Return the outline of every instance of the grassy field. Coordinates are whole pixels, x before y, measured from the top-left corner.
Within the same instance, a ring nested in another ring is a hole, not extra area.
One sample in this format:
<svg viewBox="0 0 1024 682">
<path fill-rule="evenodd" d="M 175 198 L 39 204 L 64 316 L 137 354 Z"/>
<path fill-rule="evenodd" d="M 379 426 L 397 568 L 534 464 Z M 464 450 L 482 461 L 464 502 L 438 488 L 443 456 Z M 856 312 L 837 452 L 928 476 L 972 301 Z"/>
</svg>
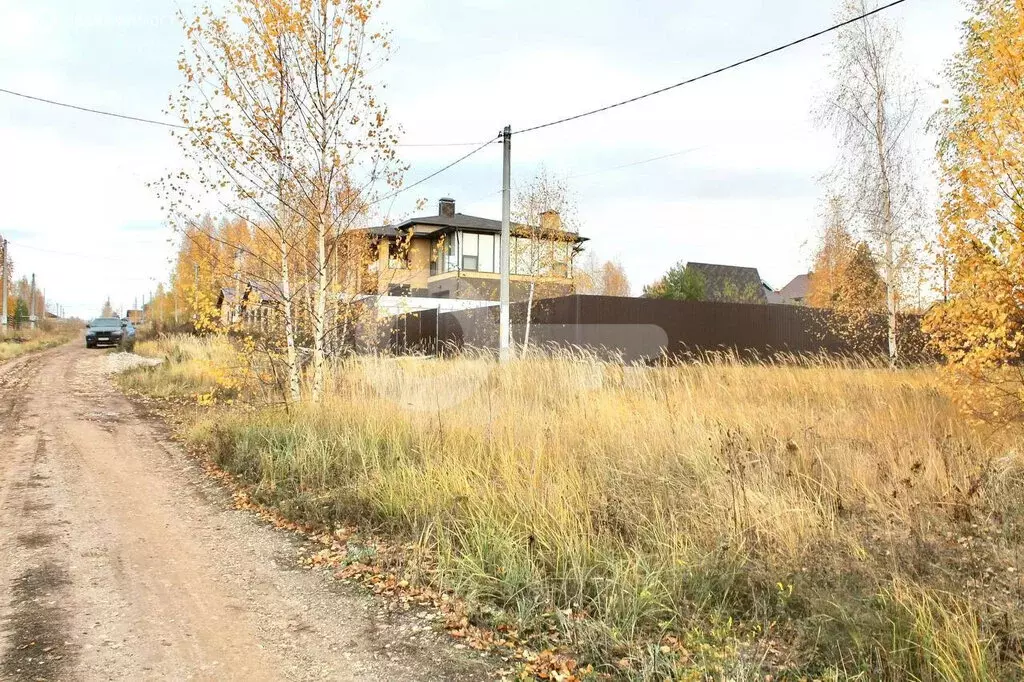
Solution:
<svg viewBox="0 0 1024 682">
<path fill-rule="evenodd" d="M 41 330 L 37 331 L 25 330 L 11 330 L 7 337 L 0 337 L 0 363 L 25 354 L 57 346 L 69 341 L 77 331 L 62 326 L 51 330 Z"/>
<path fill-rule="evenodd" d="M 500 368 L 485 359 L 356 359 L 335 366 L 325 404 L 291 409 L 222 404 L 246 399 L 244 377 L 224 342 L 177 338 L 139 344 L 139 351 L 172 359 L 158 368 L 136 370 L 121 379 L 127 388 L 156 396 L 220 396 L 221 403 L 192 413 L 185 437 L 253 487 L 253 497 L 295 519 L 325 524 L 354 523 L 418 543 L 436 558 L 437 570 L 429 579 L 466 597 L 473 620 L 547 634 L 601 673 L 624 679 L 1006 680 L 1022 678 L 1024 499 L 1024 465 L 1017 431 L 988 432 L 963 421 L 941 390 L 932 369 L 893 371 L 822 362 L 799 365 L 749 365 L 726 360 L 659 368 L 625 368 L 581 357 L 533 358 Z"/>
</svg>

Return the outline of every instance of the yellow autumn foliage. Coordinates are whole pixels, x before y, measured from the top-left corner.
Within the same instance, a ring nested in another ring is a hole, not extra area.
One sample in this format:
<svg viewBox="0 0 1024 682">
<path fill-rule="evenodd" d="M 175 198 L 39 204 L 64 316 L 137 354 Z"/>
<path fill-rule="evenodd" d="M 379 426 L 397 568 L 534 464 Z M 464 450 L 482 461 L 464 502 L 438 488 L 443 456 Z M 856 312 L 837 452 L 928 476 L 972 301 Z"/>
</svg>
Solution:
<svg viewBox="0 0 1024 682">
<path fill-rule="evenodd" d="M 947 375 L 962 403 L 982 419 L 1006 422 L 1024 417 L 1024 376 L 1021 363 L 1024 346 L 1024 87 L 1024 0 L 975 0 L 972 17 L 965 26 L 964 45 L 950 72 L 957 94 L 940 117 L 946 128 L 939 149 L 944 195 L 941 211 L 943 262 L 951 270 L 947 303 L 937 306 L 927 317 L 926 328 L 947 360 Z"/>
</svg>

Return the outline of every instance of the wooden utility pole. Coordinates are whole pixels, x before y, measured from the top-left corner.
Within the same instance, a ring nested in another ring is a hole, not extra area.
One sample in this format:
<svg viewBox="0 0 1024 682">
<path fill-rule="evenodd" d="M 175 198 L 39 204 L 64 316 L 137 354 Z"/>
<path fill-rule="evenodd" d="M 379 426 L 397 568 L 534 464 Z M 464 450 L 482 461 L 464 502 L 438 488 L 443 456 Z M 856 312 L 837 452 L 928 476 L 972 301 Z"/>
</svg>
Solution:
<svg viewBox="0 0 1024 682">
<path fill-rule="evenodd" d="M 510 255 L 511 245 L 510 230 L 511 196 L 510 188 L 511 180 L 511 126 L 506 126 L 501 133 L 503 145 L 502 210 L 502 223 L 500 241 L 500 286 L 499 325 L 499 362 L 508 362 L 511 358 L 510 299 Z"/>
</svg>

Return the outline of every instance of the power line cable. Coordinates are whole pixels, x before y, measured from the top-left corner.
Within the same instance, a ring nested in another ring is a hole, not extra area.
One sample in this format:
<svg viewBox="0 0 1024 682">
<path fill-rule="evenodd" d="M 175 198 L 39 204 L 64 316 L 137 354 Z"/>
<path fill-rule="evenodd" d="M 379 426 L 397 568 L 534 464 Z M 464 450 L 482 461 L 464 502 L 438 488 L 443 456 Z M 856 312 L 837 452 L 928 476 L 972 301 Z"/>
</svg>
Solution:
<svg viewBox="0 0 1024 682">
<path fill-rule="evenodd" d="M 397 146 L 404 147 L 465 147 L 476 146 L 493 142 L 493 140 L 489 140 L 487 143 L 475 142 L 464 142 L 442 143 L 398 143 Z"/>
<path fill-rule="evenodd" d="M 38 102 L 85 112 L 100 115 L 165 127 L 167 128 L 187 130 L 187 126 L 174 123 L 92 108 L 45 98 L 14 91 L 4 88 L 0 88 L 0 93 L 6 94 Z M 398 143 L 397 146 L 404 147 L 463 147 L 476 146 L 482 143 L 478 142 L 427 143 Z"/>
<path fill-rule="evenodd" d="M 652 97 L 739 67 L 825 35 L 906 2 L 908 0 L 894 0 L 882 6 L 814 33 L 769 50 L 700 75 L 635 97 L 582 113 L 526 128 L 517 132 L 522 134 L 580 119 Z M 27 94 L 0 87 L 1 93 L 55 106 L 67 108 L 89 113 L 176 129 L 188 129 L 185 125 L 92 108 Z M 465 142 L 457 143 L 406 143 L 398 146 L 415 147 L 472 146 L 479 143 Z"/>
<path fill-rule="evenodd" d="M 113 262 L 123 262 L 123 258 L 115 256 L 102 254 L 91 254 L 80 252 L 63 251 L 39 247 L 19 242 L 9 240 L 7 244 L 32 251 L 62 256 L 92 260 L 101 260 Z"/>
<path fill-rule="evenodd" d="M 369 203 L 372 205 L 391 199 L 417 186 L 430 180 L 471 157 L 496 141 L 498 138 L 497 136 L 485 142 L 468 153 L 445 166 L 407 186 L 398 189 Z"/>
<path fill-rule="evenodd" d="M 602 107 L 542 124 L 532 126 L 515 132 L 522 134 L 554 126 L 600 113 L 664 93 L 711 77 L 815 39 L 867 18 L 903 3 L 908 0 L 894 0 L 889 3 L 860 15 L 772 49 L 674 84 Z"/>
<path fill-rule="evenodd" d="M 18 92 L 3 88 L 0 88 L 0 93 L 6 94 L 22 98 L 52 105 L 105 116 L 128 120 L 171 128 L 186 129 L 187 127 L 182 125 L 119 113 L 96 109 L 49 99 Z"/>
<path fill-rule="evenodd" d="M 611 167 L 567 176 L 567 179 L 575 179 L 603 173 L 610 172 L 644 164 L 688 154 L 705 148 L 706 146 L 695 147 L 675 152 Z"/>
<path fill-rule="evenodd" d="M 565 179 L 575 179 L 628 168 L 657 161 L 675 157 L 705 149 L 709 145 L 702 145 L 702 146 L 690 148 L 650 158 L 635 161 L 624 164 L 576 174 L 565 176 Z M 468 200 L 467 203 L 472 203 L 497 196 L 501 194 L 503 190 L 497 190 L 481 196 L 477 196 Z"/>
<path fill-rule="evenodd" d="M 531 132 L 580 119 L 652 97 L 717 75 L 817 38 L 906 2 L 906 0 L 894 0 L 885 5 L 796 40 L 747 58 L 671 85 L 618 102 L 578 114 L 533 126 L 517 131 L 519 134 Z M 17 92 L 8 89 L 0 88 L 0 92 L 36 101 L 86 112 L 172 128 L 187 130 L 187 126 L 79 106 Z M 376 204 L 395 197 L 443 173 L 477 153 L 487 146 L 495 142 L 497 138 L 492 138 L 446 166 L 415 182 L 375 200 L 370 204 Z M 403 146 L 469 146 L 475 143 L 448 143 L 415 145 L 411 143 Z M 650 159 L 635 163 L 644 163 L 659 159 Z"/>
</svg>

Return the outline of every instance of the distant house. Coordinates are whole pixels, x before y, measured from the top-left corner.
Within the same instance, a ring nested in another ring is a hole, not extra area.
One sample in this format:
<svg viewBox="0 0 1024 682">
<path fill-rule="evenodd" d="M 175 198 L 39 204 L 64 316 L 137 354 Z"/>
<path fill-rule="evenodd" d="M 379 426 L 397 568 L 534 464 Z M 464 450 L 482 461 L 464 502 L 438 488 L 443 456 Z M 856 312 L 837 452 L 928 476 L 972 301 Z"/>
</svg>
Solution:
<svg viewBox="0 0 1024 682">
<path fill-rule="evenodd" d="M 777 293 L 781 299 L 779 303 L 794 305 L 806 305 L 810 289 L 811 273 L 808 273 L 799 275 L 794 278 Z"/>
<path fill-rule="evenodd" d="M 240 287 L 225 287 L 220 290 L 217 301 L 217 307 L 220 312 L 221 323 L 225 325 L 242 322 L 249 326 L 266 329 L 268 322 L 280 299 L 276 294 L 265 287 L 256 283 L 250 282 Z"/>
<path fill-rule="evenodd" d="M 769 303 L 768 291 L 774 293 L 761 278 L 757 268 L 751 267 L 689 262 L 686 266 L 687 270 L 696 272 L 703 282 L 703 300 L 722 302 Z"/>
<path fill-rule="evenodd" d="M 141 323 L 144 315 L 143 310 L 137 309 L 127 309 L 125 316 L 133 325 L 137 325 Z"/>
<path fill-rule="evenodd" d="M 380 296 L 477 300 L 484 303 L 498 301 L 501 221 L 456 212 L 454 199 L 442 198 L 438 205 L 438 214 L 411 218 L 399 224 L 369 228 L 373 252 L 368 274 L 377 276 L 377 291 L 363 292 Z M 558 212 L 548 211 L 541 215 L 539 226 L 511 225 L 510 278 L 512 300 L 525 300 L 532 280 L 535 285 L 535 297 L 559 296 L 574 293 L 574 261 L 585 238 L 564 229 Z M 540 264 L 530 254 L 541 254 Z"/>
<path fill-rule="evenodd" d="M 767 304 L 784 304 L 785 302 L 780 291 L 776 291 L 770 287 L 766 282 L 764 285 Z"/>
</svg>

